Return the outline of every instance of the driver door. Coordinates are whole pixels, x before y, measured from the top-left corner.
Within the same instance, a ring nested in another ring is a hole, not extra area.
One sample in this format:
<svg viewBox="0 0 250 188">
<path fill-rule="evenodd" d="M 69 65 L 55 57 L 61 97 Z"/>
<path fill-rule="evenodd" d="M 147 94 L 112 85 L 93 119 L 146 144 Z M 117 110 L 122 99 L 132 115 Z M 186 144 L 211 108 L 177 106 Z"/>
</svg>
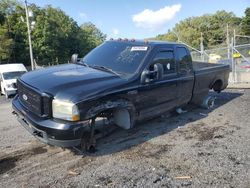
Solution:
<svg viewBox="0 0 250 188">
<path fill-rule="evenodd" d="M 152 59 L 152 60 L 147 69 L 147 70 L 152 71 L 157 66 L 153 66 L 156 64 L 163 67 L 163 73 L 162 78 L 158 78 L 158 76 L 155 76 L 155 79 L 150 79 L 150 81 L 146 81 L 145 83 L 141 83 L 141 91 L 139 91 L 141 99 L 140 112 L 140 116 L 145 117 L 153 117 L 159 115 L 172 109 L 176 107 L 176 103 L 178 99 L 177 94 L 178 94 L 177 85 L 178 76 L 176 71 L 177 69 L 174 55 L 174 51 L 171 49 L 159 49 Z"/>
</svg>

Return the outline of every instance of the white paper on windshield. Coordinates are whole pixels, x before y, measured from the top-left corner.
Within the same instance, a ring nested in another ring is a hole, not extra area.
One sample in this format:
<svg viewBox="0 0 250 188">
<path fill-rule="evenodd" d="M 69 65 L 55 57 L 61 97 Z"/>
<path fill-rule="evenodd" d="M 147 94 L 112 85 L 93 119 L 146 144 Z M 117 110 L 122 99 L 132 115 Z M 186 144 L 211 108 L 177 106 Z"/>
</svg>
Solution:
<svg viewBox="0 0 250 188">
<path fill-rule="evenodd" d="M 149 47 L 145 46 L 133 46 L 131 49 L 131 51 L 147 51 L 147 48 Z"/>
</svg>

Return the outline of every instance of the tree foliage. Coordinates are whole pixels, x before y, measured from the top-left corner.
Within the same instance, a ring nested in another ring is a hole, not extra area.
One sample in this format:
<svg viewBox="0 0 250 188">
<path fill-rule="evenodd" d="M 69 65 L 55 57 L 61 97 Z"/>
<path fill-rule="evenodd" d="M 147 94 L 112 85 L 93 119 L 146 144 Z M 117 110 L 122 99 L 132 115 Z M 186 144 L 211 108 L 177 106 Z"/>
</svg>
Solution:
<svg viewBox="0 0 250 188">
<path fill-rule="evenodd" d="M 81 33 L 79 37 L 81 38 L 83 43 L 81 43 L 82 49 L 83 49 L 83 53 L 85 54 L 92 49 L 100 44 L 105 41 L 106 37 L 106 35 L 101 32 L 93 23 L 89 22 L 80 26 L 81 30 Z"/>
<path fill-rule="evenodd" d="M 156 39 L 162 40 L 175 41 L 179 40 L 188 44 L 195 48 L 199 48 L 200 44 L 201 32 L 203 36 L 203 43 L 205 47 L 212 47 L 226 44 L 227 30 L 227 23 L 229 27 L 229 33 L 231 37 L 234 29 L 235 29 L 237 33 L 241 33 L 239 26 L 241 22 L 241 18 L 236 17 L 232 12 L 218 11 L 214 14 L 206 14 L 202 16 L 195 17 L 191 17 L 179 22 L 174 28 L 170 30 L 165 34 L 156 36 Z"/>
<path fill-rule="evenodd" d="M 50 63 L 59 63 L 64 62 L 68 60 L 71 54 L 75 52 L 78 40 L 76 36 L 79 31 L 79 28 L 76 22 L 67 16 L 64 12 L 59 9 L 55 9 L 49 6 L 44 9 L 37 9 L 35 13 L 36 13 L 36 24 L 34 29 L 32 33 L 33 39 L 33 43 L 34 53 L 35 57 L 38 62 L 43 64 Z"/>
<path fill-rule="evenodd" d="M 250 7 L 246 9 L 245 12 L 245 17 L 243 17 L 242 22 L 242 32 L 246 35 L 250 36 Z"/>
<path fill-rule="evenodd" d="M 35 22 L 31 33 L 34 57 L 38 65 L 43 65 L 65 63 L 68 61 L 73 53 L 79 53 L 80 55 L 84 55 L 99 44 L 105 40 L 106 36 L 96 27 L 91 23 L 87 23 L 80 27 L 77 24 L 74 20 L 65 14 L 61 9 L 48 6 L 41 8 L 33 4 L 28 6 L 33 13 L 33 18 L 30 18 L 30 22 Z M 28 40 L 27 33 L 27 29 L 24 5 L 13 0 L 3 1 L 0 2 L 0 58 L 6 62 L 21 62 L 27 65 L 30 65 Z"/>
<path fill-rule="evenodd" d="M 13 13 L 13 9 L 7 5 L 11 4 L 12 6 L 16 4 L 16 2 L 14 1 L 1 1 L 0 4 L 0 63 L 9 59 L 11 55 L 11 53 L 13 49 L 13 40 L 11 36 L 10 29 L 11 29 L 10 27 L 11 23 L 10 22 L 9 15 Z"/>
<path fill-rule="evenodd" d="M 8 59 L 10 57 L 11 51 L 13 45 L 13 41 L 8 35 L 8 28 L 7 30 L 6 25 L 1 25 L 0 30 L 0 45 L 1 43 L 0 48 L 0 64 L 1 62 L 2 61 Z"/>
</svg>

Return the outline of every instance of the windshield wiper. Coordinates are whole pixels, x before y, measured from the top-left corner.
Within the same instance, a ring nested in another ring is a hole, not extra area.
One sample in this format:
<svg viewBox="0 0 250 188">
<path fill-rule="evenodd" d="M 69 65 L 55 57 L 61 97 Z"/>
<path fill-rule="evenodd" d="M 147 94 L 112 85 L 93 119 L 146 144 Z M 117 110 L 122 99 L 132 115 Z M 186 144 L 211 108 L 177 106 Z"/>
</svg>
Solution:
<svg viewBox="0 0 250 188">
<path fill-rule="evenodd" d="M 91 68 L 95 68 L 101 70 L 107 71 L 112 73 L 120 77 L 121 75 L 120 74 L 116 72 L 111 69 L 104 66 L 97 65 L 93 65 L 92 67 L 91 65 Z"/>
<path fill-rule="evenodd" d="M 81 60 L 79 61 L 75 64 L 82 65 L 88 67 L 89 67 L 89 65 L 83 61 Z"/>
</svg>

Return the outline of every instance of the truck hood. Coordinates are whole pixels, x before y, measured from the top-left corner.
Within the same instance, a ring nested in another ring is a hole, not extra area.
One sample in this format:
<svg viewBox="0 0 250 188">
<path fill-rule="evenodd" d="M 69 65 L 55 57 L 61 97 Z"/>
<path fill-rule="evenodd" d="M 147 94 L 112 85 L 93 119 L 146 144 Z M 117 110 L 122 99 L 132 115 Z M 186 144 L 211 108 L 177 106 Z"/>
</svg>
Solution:
<svg viewBox="0 0 250 188">
<path fill-rule="evenodd" d="M 19 79 L 24 82 L 30 86 L 42 92 L 48 93 L 56 98 L 64 100 L 70 100 L 74 102 L 77 102 L 96 95 L 108 90 L 111 88 L 126 82 L 126 80 L 121 78 L 118 76 L 111 73 L 98 70 L 80 65 L 74 64 L 64 64 L 66 65 L 61 65 L 34 71 L 25 74 Z"/>
</svg>

